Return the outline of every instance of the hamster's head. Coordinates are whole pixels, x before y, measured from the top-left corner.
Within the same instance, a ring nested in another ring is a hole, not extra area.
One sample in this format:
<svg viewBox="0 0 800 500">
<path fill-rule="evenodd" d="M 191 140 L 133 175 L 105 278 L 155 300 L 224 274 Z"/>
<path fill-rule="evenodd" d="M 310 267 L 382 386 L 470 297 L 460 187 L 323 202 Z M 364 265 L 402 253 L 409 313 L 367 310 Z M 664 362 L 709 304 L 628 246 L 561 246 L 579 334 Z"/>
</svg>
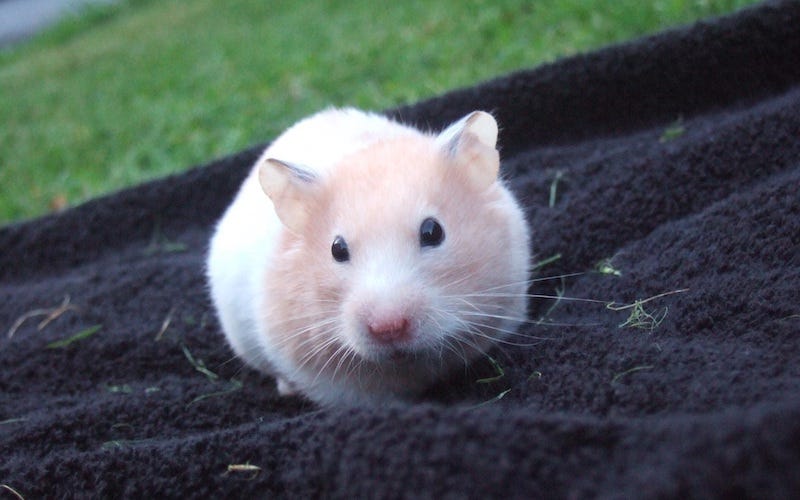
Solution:
<svg viewBox="0 0 800 500">
<path fill-rule="evenodd" d="M 288 267 L 305 276 L 304 299 L 295 306 L 304 308 L 309 326 L 317 322 L 321 327 L 307 329 L 307 339 L 294 342 L 297 372 L 307 371 L 314 385 L 329 383 L 329 389 L 349 384 L 374 395 L 409 395 L 417 393 L 453 368 L 468 363 L 496 343 L 505 341 L 525 318 L 529 258 L 528 229 L 517 202 L 498 179 L 499 157 L 496 147 L 497 125 L 491 114 L 475 111 L 434 137 L 418 133 L 377 142 L 345 158 L 324 179 L 285 161 L 266 160 L 260 168 L 260 179 L 292 241 Z M 304 328 L 301 323 L 292 328 L 298 332 Z"/>
</svg>

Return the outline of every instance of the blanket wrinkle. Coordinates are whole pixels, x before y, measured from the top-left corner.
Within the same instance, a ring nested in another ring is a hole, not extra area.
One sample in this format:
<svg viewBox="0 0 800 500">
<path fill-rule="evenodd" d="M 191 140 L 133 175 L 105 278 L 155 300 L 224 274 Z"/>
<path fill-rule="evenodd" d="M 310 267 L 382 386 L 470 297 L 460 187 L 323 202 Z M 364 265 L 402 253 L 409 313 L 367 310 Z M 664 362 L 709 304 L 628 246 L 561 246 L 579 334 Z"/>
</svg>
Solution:
<svg viewBox="0 0 800 500">
<path fill-rule="evenodd" d="M 412 498 L 541 497 L 657 498 L 798 497 L 800 489 L 800 189 L 800 1 L 768 1 L 739 12 L 514 73 L 385 112 L 422 128 L 436 129 L 475 109 L 491 110 L 499 120 L 503 177 L 524 205 L 533 234 L 532 247 L 541 266 L 529 293 L 553 297 L 531 299 L 530 320 L 512 340 L 528 346 L 500 345 L 492 355 L 436 384 L 421 400 L 375 408 L 320 408 L 298 397 L 280 397 L 273 380 L 244 366 L 227 347 L 209 300 L 203 270 L 209 234 L 265 144 L 177 174 L 97 198 L 65 212 L 0 228 L 0 482 L 28 497 L 251 497 Z"/>
</svg>

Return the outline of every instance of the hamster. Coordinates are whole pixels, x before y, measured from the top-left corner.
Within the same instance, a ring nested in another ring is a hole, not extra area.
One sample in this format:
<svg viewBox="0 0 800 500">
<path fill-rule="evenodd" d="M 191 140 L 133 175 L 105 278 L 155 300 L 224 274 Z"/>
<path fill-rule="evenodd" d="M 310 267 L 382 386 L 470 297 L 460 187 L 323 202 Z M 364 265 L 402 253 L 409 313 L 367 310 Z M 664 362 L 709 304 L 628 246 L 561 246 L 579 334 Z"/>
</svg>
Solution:
<svg viewBox="0 0 800 500">
<path fill-rule="evenodd" d="M 496 145 L 498 129 L 495 119 L 487 112 L 475 111 L 436 134 L 429 134 L 378 115 L 353 109 L 327 109 L 300 121 L 284 132 L 263 152 L 215 229 L 208 254 L 207 273 L 211 296 L 225 335 L 235 354 L 250 366 L 276 377 L 280 394 L 299 393 L 322 405 L 348 404 L 357 405 L 413 398 L 454 368 L 462 367 L 511 335 L 526 318 L 529 259 L 529 230 L 520 206 L 498 177 L 500 161 Z"/>
</svg>

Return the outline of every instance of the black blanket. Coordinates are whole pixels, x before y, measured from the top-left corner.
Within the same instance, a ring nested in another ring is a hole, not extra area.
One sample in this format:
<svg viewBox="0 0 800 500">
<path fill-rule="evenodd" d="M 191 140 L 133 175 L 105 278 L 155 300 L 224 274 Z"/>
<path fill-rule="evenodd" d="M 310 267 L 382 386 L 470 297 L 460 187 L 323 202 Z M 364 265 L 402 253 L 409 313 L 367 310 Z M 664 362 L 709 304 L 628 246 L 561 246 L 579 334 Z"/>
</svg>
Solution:
<svg viewBox="0 0 800 500">
<path fill-rule="evenodd" d="M 800 495 L 800 2 L 778 2 L 498 79 L 389 113 L 419 126 L 437 128 L 476 108 L 490 110 L 499 118 L 504 175 L 527 209 L 540 277 L 581 274 L 537 281 L 530 292 L 562 299 L 531 298 L 531 323 L 522 328 L 532 346 L 508 346 L 432 389 L 422 401 L 379 408 L 321 409 L 301 399 L 278 397 L 273 381 L 233 361 L 211 309 L 203 276 L 203 262 L 210 231 L 258 153 L 258 147 L 180 174 L 92 201 L 67 212 L 0 229 L 0 484 L 0 497 L 12 498 L 9 486 L 27 498 L 62 496 L 211 497 L 291 496 L 372 497 L 640 497 L 729 495 L 790 496 Z"/>
</svg>

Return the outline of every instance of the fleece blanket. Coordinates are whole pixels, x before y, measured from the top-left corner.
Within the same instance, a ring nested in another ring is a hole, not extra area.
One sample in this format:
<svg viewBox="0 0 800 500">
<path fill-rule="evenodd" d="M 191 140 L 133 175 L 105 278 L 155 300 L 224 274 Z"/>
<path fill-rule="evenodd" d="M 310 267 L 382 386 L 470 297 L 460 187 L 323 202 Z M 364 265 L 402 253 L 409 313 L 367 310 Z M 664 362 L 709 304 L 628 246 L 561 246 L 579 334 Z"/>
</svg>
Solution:
<svg viewBox="0 0 800 500">
<path fill-rule="evenodd" d="M 211 309 L 203 274 L 204 256 L 212 227 L 259 152 L 260 146 L 186 172 L 98 199 L 66 212 L 0 229 L 0 497 L 51 497 L 388 497 L 701 497 L 730 496 L 787 497 L 800 495 L 800 2 L 770 2 L 731 15 L 517 73 L 387 113 L 401 120 L 434 130 L 477 108 L 494 112 L 499 122 L 503 174 L 526 208 L 539 280 L 531 284 L 530 320 L 516 341 L 433 387 L 421 400 L 378 408 L 320 408 L 298 397 L 279 397 L 274 381 L 234 360 Z"/>
</svg>

